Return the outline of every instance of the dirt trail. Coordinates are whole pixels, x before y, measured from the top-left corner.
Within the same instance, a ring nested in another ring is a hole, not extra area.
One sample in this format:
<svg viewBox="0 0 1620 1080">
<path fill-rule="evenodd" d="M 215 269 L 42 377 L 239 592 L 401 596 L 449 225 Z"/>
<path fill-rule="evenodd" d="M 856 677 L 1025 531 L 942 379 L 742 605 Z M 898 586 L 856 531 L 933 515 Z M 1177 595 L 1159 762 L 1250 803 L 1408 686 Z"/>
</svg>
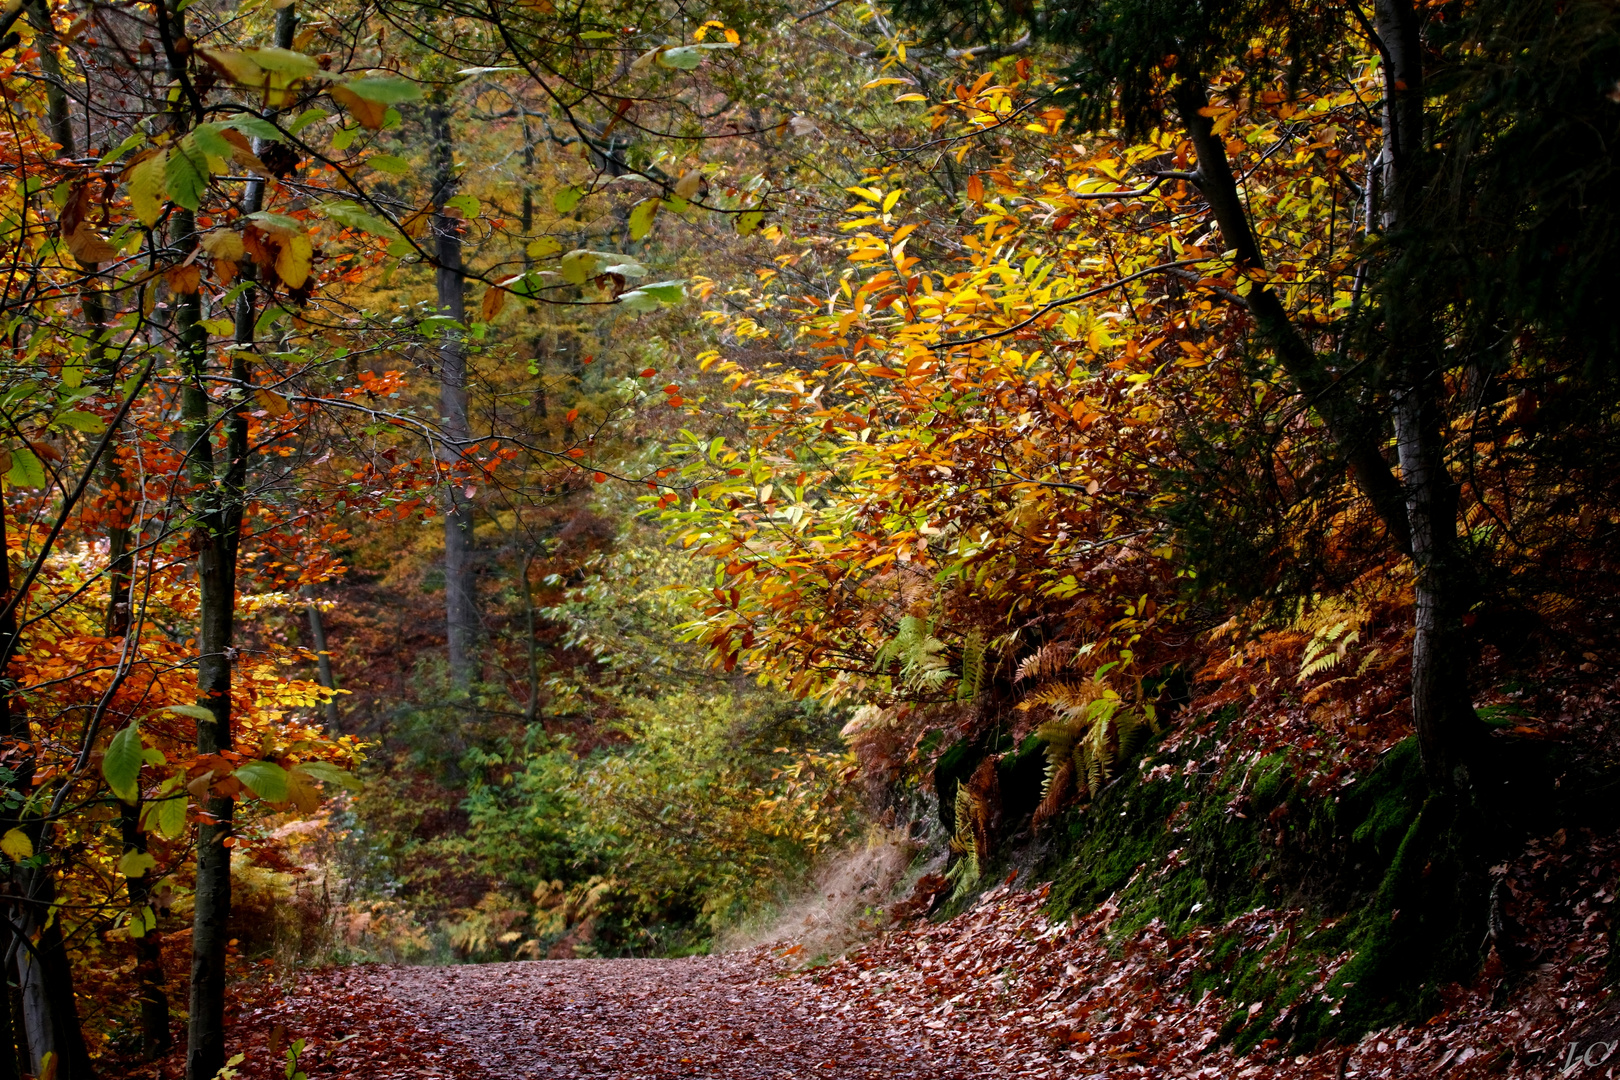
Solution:
<svg viewBox="0 0 1620 1080">
<path fill-rule="evenodd" d="M 670 960 L 592 960 L 538 961 L 444 968 L 378 967 L 349 969 L 341 975 L 344 990 L 391 1004 L 405 1021 L 440 1045 L 449 1044 L 489 1075 L 518 1080 L 632 1080 L 689 1077 L 716 1080 L 816 1077 L 952 1080 L 994 1075 L 983 1062 L 971 1063 L 914 1031 L 874 1026 L 867 1018 L 820 996 L 807 980 L 774 978 L 756 958 L 734 955 Z M 451 1075 L 466 1074 L 465 1065 L 450 1064 Z"/>
</svg>

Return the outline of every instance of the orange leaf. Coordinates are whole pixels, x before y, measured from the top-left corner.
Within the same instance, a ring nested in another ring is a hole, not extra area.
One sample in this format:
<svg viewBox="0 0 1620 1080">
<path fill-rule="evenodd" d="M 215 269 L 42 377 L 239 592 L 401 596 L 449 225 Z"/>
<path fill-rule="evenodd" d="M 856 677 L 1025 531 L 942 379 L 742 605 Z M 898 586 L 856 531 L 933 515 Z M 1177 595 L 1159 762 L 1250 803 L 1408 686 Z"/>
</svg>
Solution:
<svg viewBox="0 0 1620 1080">
<path fill-rule="evenodd" d="M 504 307 L 506 300 L 506 290 L 492 285 L 484 294 L 481 305 L 481 315 L 484 322 L 489 323 L 494 321 Z"/>
<path fill-rule="evenodd" d="M 165 273 L 165 280 L 171 290 L 177 294 L 193 294 L 198 292 L 200 281 L 200 269 L 194 265 L 173 267 Z"/>
</svg>

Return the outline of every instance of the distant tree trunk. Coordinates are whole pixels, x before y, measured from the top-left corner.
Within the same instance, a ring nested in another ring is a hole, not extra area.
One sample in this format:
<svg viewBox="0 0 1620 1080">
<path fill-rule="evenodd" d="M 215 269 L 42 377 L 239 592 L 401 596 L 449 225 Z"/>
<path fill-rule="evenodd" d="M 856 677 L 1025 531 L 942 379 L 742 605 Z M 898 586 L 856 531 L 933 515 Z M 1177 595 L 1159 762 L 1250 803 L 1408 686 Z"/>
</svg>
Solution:
<svg viewBox="0 0 1620 1080">
<path fill-rule="evenodd" d="M 438 310 L 457 324 L 445 329 L 439 351 L 440 411 L 448 462 L 458 461 L 470 443 L 465 344 L 460 326 L 465 323 L 465 277 L 462 264 L 462 244 L 459 221 L 441 212 L 446 201 L 454 196 L 457 188 L 449 108 L 442 96 L 430 103 L 427 114 L 432 146 L 433 203 L 441 210 L 433 216 Z M 454 687 L 465 692 L 473 679 L 473 654 L 479 626 L 472 562 L 472 506 L 453 477 L 447 485 L 444 530 L 445 555 L 444 568 L 449 669 Z"/>
<path fill-rule="evenodd" d="M 321 611 L 316 601 L 313 586 L 305 585 L 301 592 L 305 599 L 312 641 L 317 655 L 317 678 L 320 685 L 330 691 L 337 688 Z M 324 711 L 330 732 L 336 734 L 339 718 L 335 697 L 325 702 Z"/>
<path fill-rule="evenodd" d="M 532 725 L 537 720 L 539 699 L 539 649 L 536 637 L 536 614 L 532 585 L 530 577 L 534 556 L 532 551 L 525 559 L 521 572 L 521 585 L 525 608 L 525 621 L 529 694 L 525 712 L 525 723 Z"/>
</svg>

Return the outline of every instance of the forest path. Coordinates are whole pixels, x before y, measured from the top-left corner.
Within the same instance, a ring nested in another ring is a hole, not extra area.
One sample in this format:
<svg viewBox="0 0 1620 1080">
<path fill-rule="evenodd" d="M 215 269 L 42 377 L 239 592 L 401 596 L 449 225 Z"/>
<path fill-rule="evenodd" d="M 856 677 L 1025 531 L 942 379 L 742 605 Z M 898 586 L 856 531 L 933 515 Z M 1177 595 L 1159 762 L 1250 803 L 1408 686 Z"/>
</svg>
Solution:
<svg viewBox="0 0 1620 1080">
<path fill-rule="evenodd" d="M 392 1001 L 419 1032 L 465 1052 L 488 1075 L 517 1080 L 559 1080 L 700 1078 L 704 1080 L 780 1080 L 815 1077 L 952 1080 L 995 1075 L 985 1062 L 967 1062 L 951 1051 L 922 1044 L 915 1028 L 881 1026 L 804 977 L 785 977 L 755 953 L 666 960 L 644 959 L 530 961 L 440 968 L 383 966 L 347 969 L 343 974 L 347 990 Z"/>
</svg>

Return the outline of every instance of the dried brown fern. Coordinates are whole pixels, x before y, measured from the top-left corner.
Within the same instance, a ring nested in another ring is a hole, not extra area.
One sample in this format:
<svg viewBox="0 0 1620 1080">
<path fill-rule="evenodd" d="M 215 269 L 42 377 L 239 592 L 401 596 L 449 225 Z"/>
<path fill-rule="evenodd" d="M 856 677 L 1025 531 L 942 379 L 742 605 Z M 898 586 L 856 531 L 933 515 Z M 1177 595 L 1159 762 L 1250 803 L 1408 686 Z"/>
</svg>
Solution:
<svg viewBox="0 0 1620 1080">
<path fill-rule="evenodd" d="M 1060 641 L 1047 642 L 1020 662 L 1015 673 L 1015 682 L 1022 682 L 1028 680 L 1053 676 L 1066 668 L 1075 651 L 1072 642 Z"/>
</svg>

